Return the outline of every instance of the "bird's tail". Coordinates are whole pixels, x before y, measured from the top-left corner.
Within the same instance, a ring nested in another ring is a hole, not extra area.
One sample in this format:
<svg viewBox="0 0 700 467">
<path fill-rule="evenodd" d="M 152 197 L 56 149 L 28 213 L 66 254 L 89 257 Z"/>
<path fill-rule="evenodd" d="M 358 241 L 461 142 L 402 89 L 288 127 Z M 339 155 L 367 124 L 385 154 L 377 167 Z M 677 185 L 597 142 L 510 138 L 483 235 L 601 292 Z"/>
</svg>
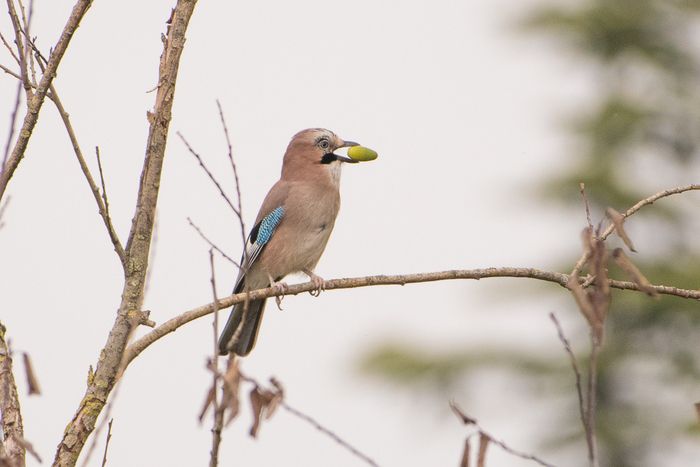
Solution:
<svg viewBox="0 0 700 467">
<path fill-rule="evenodd" d="M 249 302 L 245 319 L 242 323 L 245 303 L 236 304 L 233 308 L 219 340 L 219 349 L 220 355 L 226 355 L 229 353 L 229 342 L 236 332 L 238 328 L 242 325 L 236 341 L 230 348 L 231 351 L 240 356 L 248 355 L 254 347 L 265 307 L 266 299 L 254 300 Z"/>
</svg>

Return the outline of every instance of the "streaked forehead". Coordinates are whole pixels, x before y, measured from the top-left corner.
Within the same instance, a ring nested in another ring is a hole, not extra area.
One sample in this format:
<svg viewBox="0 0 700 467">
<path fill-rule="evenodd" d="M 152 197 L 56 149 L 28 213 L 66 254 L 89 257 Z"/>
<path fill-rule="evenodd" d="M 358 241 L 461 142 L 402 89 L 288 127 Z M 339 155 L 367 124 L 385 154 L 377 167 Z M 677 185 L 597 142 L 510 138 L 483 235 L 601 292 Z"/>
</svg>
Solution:
<svg viewBox="0 0 700 467">
<path fill-rule="evenodd" d="M 293 139 L 298 140 L 296 139 L 302 140 L 317 141 L 320 137 L 325 136 L 331 139 L 335 139 L 336 135 L 329 130 L 321 128 L 309 128 L 301 131 L 294 136 Z"/>
</svg>

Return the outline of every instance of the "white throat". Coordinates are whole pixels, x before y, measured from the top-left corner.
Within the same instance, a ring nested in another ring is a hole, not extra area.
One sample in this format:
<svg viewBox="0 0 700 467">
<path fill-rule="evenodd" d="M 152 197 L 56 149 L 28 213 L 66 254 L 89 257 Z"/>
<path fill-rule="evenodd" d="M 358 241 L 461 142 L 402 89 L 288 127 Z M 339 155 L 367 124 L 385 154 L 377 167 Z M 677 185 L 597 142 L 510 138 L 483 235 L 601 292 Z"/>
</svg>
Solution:
<svg viewBox="0 0 700 467">
<path fill-rule="evenodd" d="M 339 161 L 334 161 L 329 164 L 327 169 L 329 173 L 331 181 L 334 186 L 339 187 L 340 182 L 341 170 L 342 163 Z"/>
</svg>

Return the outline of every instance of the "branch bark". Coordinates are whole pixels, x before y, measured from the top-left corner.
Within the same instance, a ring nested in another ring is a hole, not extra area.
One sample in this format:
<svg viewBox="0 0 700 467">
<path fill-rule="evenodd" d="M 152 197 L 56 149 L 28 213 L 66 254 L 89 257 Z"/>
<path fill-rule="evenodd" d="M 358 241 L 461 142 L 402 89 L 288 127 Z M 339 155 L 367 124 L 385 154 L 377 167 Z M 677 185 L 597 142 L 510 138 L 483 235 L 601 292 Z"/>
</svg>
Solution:
<svg viewBox="0 0 700 467">
<path fill-rule="evenodd" d="M 162 168 L 180 59 L 184 47 L 186 30 L 197 0 L 178 0 L 167 23 L 167 32 L 163 39 L 164 49 L 160 59 L 158 84 L 154 109 L 148 116 L 150 126 L 136 209 L 125 251 L 126 260 L 124 285 L 121 302 L 116 319 L 100 356 L 94 375 L 89 380 L 86 392 L 58 447 L 54 461 L 54 466 L 74 466 L 88 437 L 95 428 L 96 421 L 121 373 L 123 355 L 132 329 L 143 321 L 144 314 L 140 312 L 143 301 L 147 270 Z"/>
<path fill-rule="evenodd" d="M 8 465 L 20 467 L 25 466 L 25 454 L 23 424 L 17 390 L 12 370 L 12 357 L 5 339 L 6 328 L 0 322 L 0 412 L 2 416 L 2 441 L 0 445 L 3 449 L 0 453 L 0 465 Z"/>
<path fill-rule="evenodd" d="M 59 65 L 80 22 L 92 3 L 92 0 L 78 0 L 74 7 L 58 41 L 50 56 L 44 73 L 36 89 L 27 104 L 27 110 L 16 142 L 11 153 L 0 172 L 0 200 L 2 199 L 11 178 L 24 155 L 30 138 L 38 120 L 38 116 L 50 86 L 55 76 Z"/>
<path fill-rule="evenodd" d="M 382 275 L 329 280 L 325 282 L 325 290 L 342 289 L 382 285 L 398 285 L 447 280 L 471 279 L 476 280 L 495 277 L 530 278 L 555 283 L 566 288 L 570 276 L 562 273 L 538 270 L 533 268 L 515 268 L 505 267 L 468 270 L 452 270 L 436 272 L 401 275 Z M 228 296 L 219 300 L 216 304 L 211 303 L 194 308 L 180 314 L 158 326 L 152 331 L 135 341 L 126 349 L 124 366 L 126 366 L 151 344 L 185 324 L 193 320 L 207 315 L 216 310 L 230 307 L 247 299 L 254 300 L 276 296 L 291 295 L 317 290 L 313 282 L 289 285 L 287 292 L 281 293 L 273 287 Z M 691 299 L 700 300 L 700 290 L 691 290 L 659 285 L 650 286 L 659 293 Z M 609 280 L 610 287 L 618 289 L 640 291 L 639 286 L 632 282 Z M 578 281 L 583 282 L 582 276 Z"/>
</svg>

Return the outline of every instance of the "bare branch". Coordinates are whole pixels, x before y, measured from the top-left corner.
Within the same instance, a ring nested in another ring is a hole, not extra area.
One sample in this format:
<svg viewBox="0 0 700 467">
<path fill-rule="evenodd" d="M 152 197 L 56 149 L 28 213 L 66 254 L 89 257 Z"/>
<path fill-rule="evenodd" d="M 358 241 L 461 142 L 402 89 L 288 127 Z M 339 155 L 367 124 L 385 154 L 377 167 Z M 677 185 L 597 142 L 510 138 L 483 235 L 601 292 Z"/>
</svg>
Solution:
<svg viewBox="0 0 700 467">
<path fill-rule="evenodd" d="M 21 80 L 25 90 L 27 101 L 31 100 L 32 94 L 32 89 L 28 75 L 28 66 L 26 60 L 27 57 L 23 37 L 22 26 L 14 4 L 14 0 L 7 0 L 8 11 L 15 34 L 15 43 L 17 50 L 17 55 L 19 63 Z"/>
<path fill-rule="evenodd" d="M 20 82 L 19 84 L 18 82 L 15 100 L 12 112 L 10 118 L 10 124 L 8 133 L 1 167 L 4 167 L 10 152 L 10 148 L 15 134 L 17 117 L 20 104 L 20 99 L 22 87 Z"/>
<path fill-rule="evenodd" d="M 577 392 L 580 417 L 586 435 L 588 448 L 589 448 L 589 456 L 590 458 L 593 444 L 591 431 L 588 425 L 588 418 L 586 414 L 586 408 L 583 394 L 581 373 L 578 366 L 577 361 L 570 344 L 565 335 L 562 327 L 554 313 L 550 313 L 549 315 L 557 330 L 558 336 L 563 345 L 566 352 L 569 357 L 570 361 L 575 377 L 575 384 Z"/>
<path fill-rule="evenodd" d="M 110 419 L 108 424 L 108 428 L 103 456 L 101 467 L 106 467 L 107 463 L 107 456 L 109 444 L 112 436 L 111 431 L 112 429 L 113 419 Z"/>
<path fill-rule="evenodd" d="M 200 166 L 205 172 L 209 178 L 216 187 L 222 197 L 235 214 L 240 218 L 240 212 L 233 204 L 228 196 L 223 189 L 221 185 L 212 173 L 204 163 L 201 157 L 192 147 L 185 138 L 180 132 L 176 132 L 177 135 L 185 145 L 189 152 L 195 157 L 198 162 Z"/>
<path fill-rule="evenodd" d="M 58 41 L 53 49 L 49 62 L 36 90 L 28 101 L 27 108 L 22 127 L 19 132 L 18 138 L 9 156 L 0 173 L 0 199 L 2 199 L 10 179 L 24 156 L 29 139 L 38 120 L 39 113 L 51 84 L 56 74 L 59 65 L 80 22 L 92 3 L 92 0 L 78 0 L 74 7 Z M 29 80 L 22 80 L 26 84 Z M 8 0 L 9 4 L 13 0 Z"/>
<path fill-rule="evenodd" d="M 51 92 L 51 99 L 54 103 L 64 124 L 78 162 L 97 204 L 99 213 L 102 218 L 115 251 L 124 267 L 126 260 L 124 249 L 114 228 L 109 212 L 109 208 L 101 162 L 99 148 L 96 147 L 96 154 L 103 191 L 101 195 L 84 158 L 80 147 L 68 113 L 65 109 L 53 84 L 50 86 Z M 43 70 L 43 65 L 39 63 Z"/>
<path fill-rule="evenodd" d="M 447 280 L 471 279 L 476 280 L 497 277 L 530 278 L 558 284 L 565 288 L 570 276 L 561 273 L 544 271 L 531 268 L 488 268 L 471 270 L 453 270 L 437 272 L 400 275 L 384 275 L 328 280 L 325 284 L 325 290 L 341 289 L 385 285 L 400 285 Z M 206 304 L 182 313 L 165 322 L 131 344 L 127 350 L 125 359 L 128 364 L 146 348 L 156 341 L 191 321 L 211 313 L 212 304 Z M 276 288 L 272 287 L 231 295 L 219 300 L 217 309 L 227 308 L 245 301 L 248 294 L 251 301 L 275 296 L 290 295 L 313 291 L 317 288 L 312 281 L 288 286 L 288 290 L 282 292 Z M 690 290 L 658 285 L 653 286 L 657 292 L 700 301 L 700 290 Z M 618 289 L 639 291 L 638 285 L 632 282 L 609 280 L 610 286 Z"/>
<path fill-rule="evenodd" d="M 590 332 L 591 348 L 588 369 L 588 378 L 586 418 L 587 435 L 589 464 L 592 467 L 598 467 L 598 456 L 596 432 L 597 398 L 598 357 L 602 344 L 600 337 L 594 332 Z"/>
<path fill-rule="evenodd" d="M 241 232 L 242 244 L 245 246 L 247 236 L 246 231 L 245 223 L 243 218 L 242 201 L 238 172 L 233 155 L 231 140 L 223 112 L 223 110 L 219 100 L 217 99 L 216 101 L 222 126 L 227 144 L 228 151 L 227 153 L 234 176 L 237 199 L 237 211 L 236 211 L 238 218 Z M 245 253 L 245 247 L 244 249 L 244 255 Z"/>
<path fill-rule="evenodd" d="M 329 429 L 320 424 L 320 423 L 310 416 L 292 407 L 285 402 L 281 402 L 281 407 L 291 414 L 307 422 L 319 431 L 323 433 L 340 445 L 344 447 L 354 455 L 362 459 L 369 465 L 378 466 L 376 462 L 353 446 Z"/>
<path fill-rule="evenodd" d="M 211 248 L 212 248 L 216 251 L 223 257 L 230 262 L 239 269 L 241 268 L 240 264 L 234 260 L 228 255 L 220 248 L 208 238 L 196 224 L 188 216 L 187 220 L 191 227 L 195 229 L 202 239 L 209 244 Z"/>
<path fill-rule="evenodd" d="M 463 410 L 452 400 L 449 404 L 452 410 L 461 422 L 467 426 L 473 425 L 478 430 L 480 437 L 479 455 L 478 466 L 484 466 L 485 452 L 489 442 L 496 444 L 502 449 L 512 455 L 526 460 L 530 460 L 546 467 L 554 467 L 553 465 L 546 462 L 533 455 L 521 452 L 510 447 L 502 441 L 495 438 L 481 427 L 475 419 L 465 414 Z"/>
<path fill-rule="evenodd" d="M 627 218 L 633 215 L 644 207 L 652 204 L 660 199 L 670 196 L 690 191 L 700 190 L 700 184 L 692 184 L 687 186 L 672 188 L 658 192 L 638 202 L 622 214 L 623 218 Z M 572 275 L 577 275 L 588 259 L 588 254 L 586 251 L 579 259 L 574 267 Z M 612 223 L 603 232 L 600 236 L 600 240 L 605 240 L 613 231 L 615 227 Z"/>
<path fill-rule="evenodd" d="M 186 30 L 197 0 L 178 0 L 167 22 L 167 31 L 163 38 L 164 46 L 159 67 L 159 85 L 156 93 L 154 111 L 147 116 L 150 124 L 145 157 L 132 225 L 125 248 L 126 261 L 124 285 L 121 302 L 114 325 L 100 354 L 100 358 L 86 392 L 57 449 L 54 466 L 73 466 L 95 426 L 97 418 L 102 411 L 125 366 L 124 351 L 134 328 L 144 321 L 145 314 L 142 308 L 157 201 L 175 90 L 180 60 L 184 47 Z M 55 50 L 48 65 L 54 60 Z"/>
<path fill-rule="evenodd" d="M 281 407 L 287 412 L 308 423 L 346 449 L 354 455 L 369 465 L 378 467 L 378 464 L 368 456 L 360 451 L 331 430 L 325 427 L 312 417 L 293 407 L 286 403 L 283 396 L 284 393 L 281 384 L 274 378 L 270 379 L 273 389 L 266 389 L 256 380 L 239 372 L 241 379 L 253 384 L 254 388 L 251 392 L 251 402 L 253 402 L 253 409 L 259 419 L 262 414 L 255 412 L 262 409 L 256 405 L 266 402 L 259 400 L 260 397 L 266 398 L 267 408 L 267 418 L 272 415 L 278 404 Z M 255 424 L 250 434 L 256 433 L 258 426 Z M 260 423 L 258 418 L 255 423 Z"/>
<path fill-rule="evenodd" d="M 31 21 L 33 14 L 33 0 L 29 0 L 29 13 L 27 14 L 22 0 L 18 0 L 21 14 L 23 27 L 22 31 L 28 43 L 33 47 L 30 48 L 36 49 L 31 38 L 30 29 L 31 31 Z M 27 76 L 27 81 L 31 83 L 33 89 L 36 85 L 36 73 L 34 63 L 34 55 L 29 51 L 29 47 L 25 47 L 25 63 L 29 62 L 29 69 L 31 72 L 31 80 Z"/>
<path fill-rule="evenodd" d="M 102 217 L 115 250 L 123 264 L 125 260 L 125 253 L 112 222 L 109 210 L 109 204 L 105 180 L 101 160 L 101 155 L 98 145 L 95 149 L 102 190 L 102 204 L 98 203 L 101 217 Z M 95 192 L 93 189 L 94 182 L 89 179 L 88 181 L 94 196 Z M 90 177 L 90 174 L 88 170 L 86 177 Z"/>
<path fill-rule="evenodd" d="M 23 422 L 15 380 L 13 375 L 11 351 L 6 340 L 6 327 L 0 322 L 0 412 L 2 420 L 2 432 L 4 439 L 4 455 L 10 465 L 22 467 L 25 465 L 25 455 L 26 451 L 24 441 Z"/>
<path fill-rule="evenodd" d="M 7 40 L 1 32 L 0 33 L 0 40 L 11 55 L 15 62 L 19 65 L 20 63 L 19 59 Z M 17 75 L 17 77 L 21 82 L 21 76 Z"/>
<path fill-rule="evenodd" d="M 211 364 L 216 371 L 212 371 L 213 377 L 211 395 L 211 401 L 213 409 L 212 444 L 210 455 L 210 467 L 217 467 L 218 461 L 219 450 L 222 438 L 222 432 L 224 424 L 224 412 L 227 406 L 223 404 L 220 405 L 217 397 L 217 389 L 219 380 L 218 365 L 218 359 L 219 355 L 217 342 L 218 338 L 218 312 L 213 304 L 213 353 Z M 214 258 L 213 249 L 209 249 L 209 255 L 211 274 L 211 284 L 213 300 L 214 305 L 218 302 L 216 287 Z"/>
<path fill-rule="evenodd" d="M 19 75 L 15 72 L 5 66 L 1 64 L 0 65 L 0 70 L 1 70 L 20 81 L 20 83 L 18 83 L 18 85 L 20 89 L 20 95 L 21 93 L 22 87 L 21 80 L 21 76 Z"/>
</svg>

